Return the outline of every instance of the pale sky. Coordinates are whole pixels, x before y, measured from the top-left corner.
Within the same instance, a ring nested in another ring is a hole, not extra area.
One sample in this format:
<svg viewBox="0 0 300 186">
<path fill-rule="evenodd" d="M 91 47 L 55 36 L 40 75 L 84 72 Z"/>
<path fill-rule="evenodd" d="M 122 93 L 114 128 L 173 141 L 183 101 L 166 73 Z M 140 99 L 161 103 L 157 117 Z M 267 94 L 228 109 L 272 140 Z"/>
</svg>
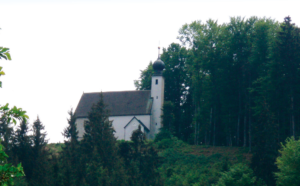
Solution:
<svg viewBox="0 0 300 186">
<path fill-rule="evenodd" d="M 8 103 L 12 106 L 20 107 L 27 111 L 30 118 L 29 122 L 31 125 L 38 115 L 45 126 L 50 142 L 63 142 L 62 131 L 67 125 L 68 112 L 71 108 L 75 110 L 83 92 L 118 91 L 135 89 L 133 81 L 139 78 L 140 70 L 144 69 L 150 61 L 155 61 L 157 57 L 157 49 L 159 42 L 161 47 L 166 47 L 173 42 L 180 42 L 176 39 L 179 30 L 183 24 L 198 20 L 206 21 L 210 18 L 216 20 L 220 23 L 228 22 L 230 17 L 234 16 L 251 17 L 249 16 L 269 17 L 282 22 L 284 17 L 290 15 L 295 25 L 300 25 L 299 2 L 288 0 L 283 1 L 275 0 L 233 0 L 229 1 L 219 0 L 204 1 L 200 0 L 172 0 L 131 0 L 127 1 L 115 0 L 19 0 L 0 0 L 0 46 L 9 47 L 13 61 L 0 60 L 0 64 L 7 75 L 0 77 L 4 87 L 0 90 L 0 105 Z"/>
</svg>

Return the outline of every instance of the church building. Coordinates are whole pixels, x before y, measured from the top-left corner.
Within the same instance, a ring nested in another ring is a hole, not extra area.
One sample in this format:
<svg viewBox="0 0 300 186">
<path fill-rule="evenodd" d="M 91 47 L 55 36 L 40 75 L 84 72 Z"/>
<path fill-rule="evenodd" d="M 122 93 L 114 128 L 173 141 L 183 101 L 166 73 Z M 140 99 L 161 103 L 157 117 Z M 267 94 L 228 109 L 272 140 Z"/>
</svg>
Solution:
<svg viewBox="0 0 300 186">
<path fill-rule="evenodd" d="M 159 55 L 158 59 L 153 64 L 154 73 L 152 77 L 151 90 L 131 91 L 103 92 L 103 100 L 110 112 L 109 121 L 111 121 L 115 131 L 115 135 L 118 140 L 130 140 L 133 131 L 137 129 L 139 125 L 148 139 L 153 139 L 158 132 L 162 125 L 161 120 L 162 108 L 164 101 L 164 79 L 162 75 L 162 72 L 165 66 Z M 75 112 L 76 118 L 76 122 L 79 139 L 83 138 L 84 130 L 84 122 L 87 120 L 88 114 L 93 104 L 95 104 L 100 100 L 99 92 L 94 93 L 83 93 Z"/>
</svg>

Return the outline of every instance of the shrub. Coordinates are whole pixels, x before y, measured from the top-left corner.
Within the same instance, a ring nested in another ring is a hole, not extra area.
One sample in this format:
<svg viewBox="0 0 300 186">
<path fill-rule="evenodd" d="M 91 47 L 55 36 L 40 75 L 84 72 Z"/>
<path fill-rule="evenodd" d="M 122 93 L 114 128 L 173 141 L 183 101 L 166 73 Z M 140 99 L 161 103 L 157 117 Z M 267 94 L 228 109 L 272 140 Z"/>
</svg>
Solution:
<svg viewBox="0 0 300 186">
<path fill-rule="evenodd" d="M 300 185 L 300 140 L 296 140 L 292 137 L 293 138 L 287 138 L 286 143 L 285 145 L 281 144 L 282 148 L 279 152 L 280 152 L 281 155 L 277 158 L 276 163 L 278 167 L 279 171 L 279 172 L 275 174 L 277 178 L 277 185 L 281 185 L 298 186 Z"/>
</svg>

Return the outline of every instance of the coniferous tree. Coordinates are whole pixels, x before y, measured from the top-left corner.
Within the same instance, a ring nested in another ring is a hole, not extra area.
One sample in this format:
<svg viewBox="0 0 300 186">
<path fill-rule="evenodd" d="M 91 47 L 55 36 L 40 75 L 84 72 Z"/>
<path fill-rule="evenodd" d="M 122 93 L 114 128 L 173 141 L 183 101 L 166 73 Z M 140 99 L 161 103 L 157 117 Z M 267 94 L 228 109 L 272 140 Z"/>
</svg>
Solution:
<svg viewBox="0 0 300 186">
<path fill-rule="evenodd" d="M 74 186 L 79 185 L 81 177 L 81 175 L 79 171 L 80 159 L 80 153 L 77 128 L 75 122 L 76 118 L 74 113 L 72 109 L 67 113 L 69 114 L 68 125 L 64 130 L 62 134 L 63 134 L 64 138 L 66 138 L 65 143 L 65 147 L 63 147 L 63 150 L 61 154 L 61 167 L 62 179 L 63 185 L 68 186 Z"/>
<path fill-rule="evenodd" d="M 29 134 L 29 125 L 26 120 L 22 120 L 22 121 L 17 129 L 15 133 L 14 139 L 14 143 L 15 155 L 14 155 L 17 160 L 21 162 L 26 176 L 26 180 L 29 181 L 32 177 L 32 173 L 33 171 L 31 162 L 32 160 L 32 144 L 31 137 Z"/>
<path fill-rule="evenodd" d="M 146 142 L 145 134 L 141 131 L 141 126 L 139 126 L 138 129 L 134 130 L 131 137 L 131 142 L 124 141 L 120 143 L 120 156 L 124 159 L 125 167 L 126 172 L 128 176 L 128 185 L 134 186 L 138 186 L 157 185 L 157 186 L 162 185 L 162 181 L 160 176 L 158 172 L 158 168 L 160 160 L 158 156 L 157 150 L 153 146 L 153 145 Z"/>
<path fill-rule="evenodd" d="M 278 113 L 278 117 L 279 121 L 283 125 L 279 127 L 283 132 L 281 140 L 284 140 L 287 136 L 291 136 L 291 135 L 295 137 L 297 128 L 296 123 L 300 121 L 297 113 L 296 115 L 297 110 L 299 113 L 299 108 L 296 102 L 299 102 L 300 98 L 299 97 L 299 78 L 300 80 L 299 71 L 299 64 L 300 60 L 299 47 L 300 42 L 299 39 L 299 29 L 291 22 L 291 18 L 289 16 L 284 18 L 284 22 L 280 26 L 280 30 L 277 37 L 276 42 L 276 49 L 275 47 L 276 55 L 274 61 L 272 72 L 272 78 L 277 88 L 276 92 L 278 96 L 276 97 L 280 105 L 277 106 Z"/>
<path fill-rule="evenodd" d="M 84 123 L 85 132 L 82 143 L 82 148 L 84 151 L 83 159 L 86 163 L 86 169 L 85 178 L 83 178 L 83 182 L 90 185 L 121 185 L 126 185 L 126 176 L 122 164 L 120 157 L 118 156 L 118 152 L 117 141 L 114 135 L 114 130 L 112 126 L 112 122 L 108 121 L 109 113 L 103 100 L 103 96 L 104 95 L 100 94 L 100 98 L 98 103 L 93 105 L 90 112 L 88 114 L 88 121 Z"/>
<path fill-rule="evenodd" d="M 3 145 L 5 150 L 10 157 L 11 155 L 11 149 L 12 143 L 11 142 L 13 134 L 13 129 L 11 124 L 8 120 L 8 119 L 5 115 L 1 115 L 3 116 L 0 119 L 0 132 L 1 142 Z"/>
<path fill-rule="evenodd" d="M 46 147 L 48 141 L 46 138 L 47 133 L 45 132 L 45 128 L 41 121 L 40 120 L 38 116 L 36 121 L 34 121 L 33 125 L 32 148 L 32 156 L 31 165 L 33 170 L 31 180 L 30 178 L 29 184 L 33 186 L 44 186 L 51 185 L 53 180 L 51 179 L 52 173 L 49 161 L 48 162 L 49 153 L 47 148 Z"/>
</svg>

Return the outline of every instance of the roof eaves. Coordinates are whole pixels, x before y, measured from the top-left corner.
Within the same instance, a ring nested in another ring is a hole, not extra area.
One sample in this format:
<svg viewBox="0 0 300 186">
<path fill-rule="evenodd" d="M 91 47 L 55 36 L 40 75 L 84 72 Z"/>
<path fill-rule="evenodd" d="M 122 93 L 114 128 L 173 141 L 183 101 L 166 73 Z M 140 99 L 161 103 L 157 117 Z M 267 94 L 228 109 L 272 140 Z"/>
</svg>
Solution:
<svg viewBox="0 0 300 186">
<path fill-rule="evenodd" d="M 134 116 L 124 127 L 124 130 L 132 121 L 132 120 L 136 119 L 143 127 L 149 131 L 151 131 L 143 124 L 144 123 L 139 120 Z"/>
</svg>

